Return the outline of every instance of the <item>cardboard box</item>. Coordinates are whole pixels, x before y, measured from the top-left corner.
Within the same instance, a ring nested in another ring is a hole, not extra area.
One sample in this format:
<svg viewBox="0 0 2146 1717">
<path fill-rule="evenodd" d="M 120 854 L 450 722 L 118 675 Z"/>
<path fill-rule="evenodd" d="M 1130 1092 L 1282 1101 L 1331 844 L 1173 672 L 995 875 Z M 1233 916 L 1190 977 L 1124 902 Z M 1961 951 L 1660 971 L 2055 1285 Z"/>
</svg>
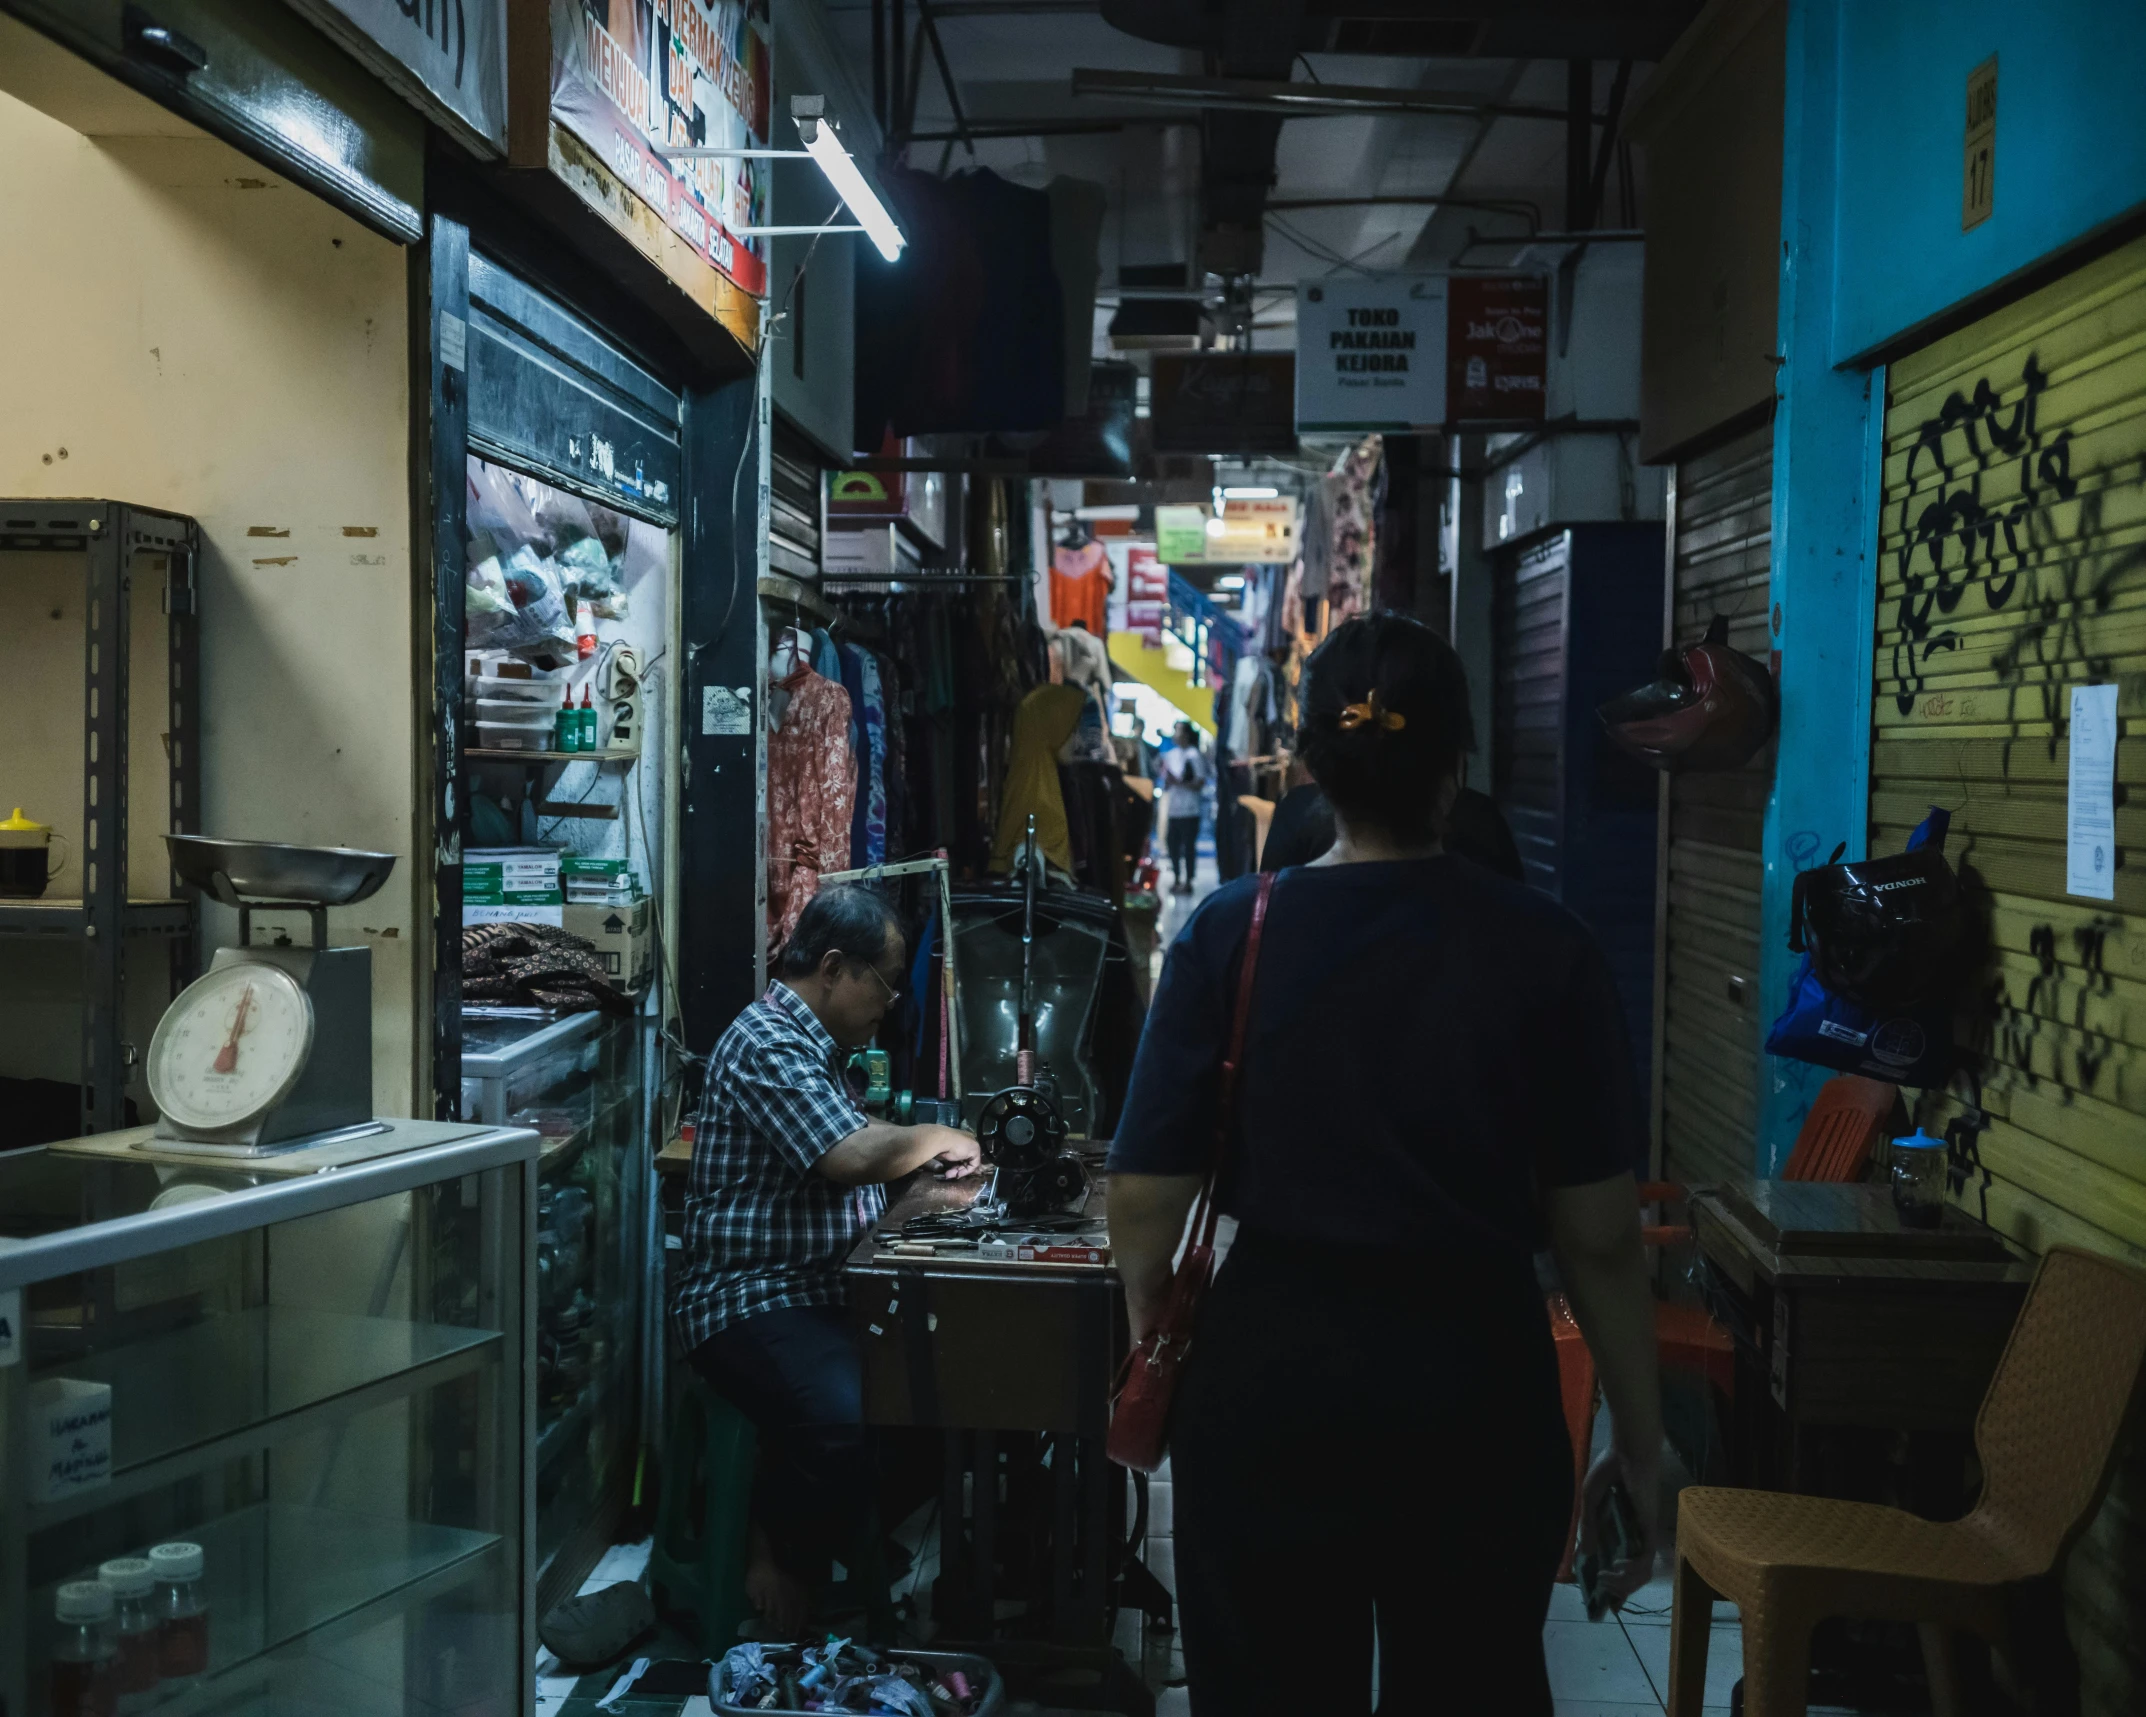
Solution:
<svg viewBox="0 0 2146 1717">
<path fill-rule="evenodd" d="M 558 927 L 563 925 L 565 908 L 555 894 L 547 904 L 464 901 L 461 915 L 464 926 L 495 923 L 535 923 Z"/>
<path fill-rule="evenodd" d="M 52 1376 L 28 1386 L 29 1497 L 32 1502 L 50 1503 L 110 1482 L 112 1387 L 99 1382 Z"/>
<path fill-rule="evenodd" d="M 586 938 L 595 946 L 607 976 L 624 991 L 635 992 L 646 986 L 654 972 L 651 901 L 644 898 L 629 906 L 569 904 L 564 907 L 564 927 L 569 933 Z"/>
</svg>

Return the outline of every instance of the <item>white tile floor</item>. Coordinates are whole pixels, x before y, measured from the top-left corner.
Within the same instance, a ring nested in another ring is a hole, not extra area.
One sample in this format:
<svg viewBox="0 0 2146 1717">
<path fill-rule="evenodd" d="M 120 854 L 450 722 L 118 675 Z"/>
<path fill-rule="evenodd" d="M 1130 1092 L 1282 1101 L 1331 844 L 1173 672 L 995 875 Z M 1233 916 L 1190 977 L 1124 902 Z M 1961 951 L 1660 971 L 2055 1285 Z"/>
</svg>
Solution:
<svg viewBox="0 0 2146 1717">
<path fill-rule="evenodd" d="M 1554 1587 L 1544 1632 L 1546 1660 L 1558 1717 L 1641 1717 L 1666 1710 L 1672 1589 L 1666 1568 L 1619 1613 L 1599 1623 L 1588 1622 L 1577 1586 Z M 1175 1635 L 1146 1637 L 1142 1617 L 1132 1613 L 1120 1617 L 1118 1643 L 1129 1659 L 1140 1664 L 1157 1698 L 1158 1717 L 1182 1717 L 1189 1712 L 1181 1649 Z M 1731 1688 L 1742 1673 L 1741 1631 L 1732 1606 L 1718 1606 L 1710 1643 L 1705 1710 L 1709 1717 L 1727 1717 Z M 1159 1581 L 1174 1589 L 1174 1489 L 1166 1467 L 1150 1483 L 1145 1560 Z"/>
</svg>

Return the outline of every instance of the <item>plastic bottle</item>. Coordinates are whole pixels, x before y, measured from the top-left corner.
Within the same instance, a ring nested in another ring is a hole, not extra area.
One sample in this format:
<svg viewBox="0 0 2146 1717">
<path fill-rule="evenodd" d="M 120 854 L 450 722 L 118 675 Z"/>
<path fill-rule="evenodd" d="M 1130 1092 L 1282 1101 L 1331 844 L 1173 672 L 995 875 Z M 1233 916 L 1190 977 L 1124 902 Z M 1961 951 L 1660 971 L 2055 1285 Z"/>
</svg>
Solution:
<svg viewBox="0 0 2146 1717">
<path fill-rule="evenodd" d="M 159 1626 L 150 1602 L 156 1585 L 153 1565 L 145 1558 L 122 1558 L 104 1562 L 98 1570 L 98 1581 L 112 1592 L 115 1610 L 111 1636 L 117 1652 L 117 1689 L 121 1714 L 148 1709 L 159 1680 Z"/>
<path fill-rule="evenodd" d="M 54 1599 L 57 1627 L 49 1664 L 51 1717 L 117 1717 L 117 1662 L 110 1631 L 115 1605 L 112 1592 L 97 1580 L 61 1584 Z"/>
<path fill-rule="evenodd" d="M 580 725 L 580 751 L 593 752 L 599 749 L 598 738 L 598 716 L 591 700 L 591 688 L 585 688 L 582 703 L 577 713 Z"/>
<path fill-rule="evenodd" d="M 206 1673 L 209 1656 L 209 1607 L 202 1586 L 204 1559 L 201 1547 L 188 1541 L 156 1545 L 148 1553 L 155 1581 L 152 1607 L 158 1626 L 158 1664 L 161 1677 L 167 1682 L 192 1680 Z"/>
<path fill-rule="evenodd" d="M 565 689 L 561 709 L 555 719 L 553 750 L 561 752 L 572 752 L 578 750 L 579 717 L 574 705 L 570 685 Z"/>
</svg>

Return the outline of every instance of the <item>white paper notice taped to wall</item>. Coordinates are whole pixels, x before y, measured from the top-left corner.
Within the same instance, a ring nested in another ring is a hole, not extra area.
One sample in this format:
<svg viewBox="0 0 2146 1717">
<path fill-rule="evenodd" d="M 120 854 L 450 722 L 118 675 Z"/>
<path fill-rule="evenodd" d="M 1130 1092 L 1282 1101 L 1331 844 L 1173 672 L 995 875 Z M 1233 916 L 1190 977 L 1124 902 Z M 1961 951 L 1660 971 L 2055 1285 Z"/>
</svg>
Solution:
<svg viewBox="0 0 2146 1717">
<path fill-rule="evenodd" d="M 2115 845 L 2113 783 L 2118 726 L 2116 685 L 2074 687 L 2071 694 L 2069 779 L 2067 803 L 2067 891 L 2070 895 L 2106 900 L 2114 899 Z"/>
<path fill-rule="evenodd" d="M 703 736 L 749 736 L 752 731 L 751 699 L 753 690 L 749 687 L 706 686 L 703 691 L 702 730 Z"/>
</svg>

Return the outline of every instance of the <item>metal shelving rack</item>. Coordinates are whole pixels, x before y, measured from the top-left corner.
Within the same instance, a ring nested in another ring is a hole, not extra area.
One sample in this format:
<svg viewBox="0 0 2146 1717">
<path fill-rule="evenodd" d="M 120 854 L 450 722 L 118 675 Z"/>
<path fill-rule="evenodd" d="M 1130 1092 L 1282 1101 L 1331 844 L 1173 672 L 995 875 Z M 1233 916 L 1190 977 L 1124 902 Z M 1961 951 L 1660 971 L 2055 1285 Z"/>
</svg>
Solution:
<svg viewBox="0 0 2146 1717">
<path fill-rule="evenodd" d="M 174 990 L 189 978 L 199 940 L 197 903 L 173 881 L 168 896 L 146 899 L 128 897 L 129 689 L 133 576 L 138 555 L 165 556 L 164 612 L 167 619 L 169 820 L 172 833 L 197 833 L 200 795 L 198 582 L 201 531 L 193 518 L 110 500 L 90 499 L 0 499 L 0 552 L 81 553 L 85 559 L 84 799 L 79 864 L 82 893 L 78 899 L 0 900 L 0 937 L 61 936 L 80 940 L 83 963 L 83 1134 L 113 1130 L 124 1124 L 125 1085 L 137 1048 L 124 1042 L 123 1001 L 126 939 L 137 934 L 179 938 L 171 973 Z"/>
</svg>

